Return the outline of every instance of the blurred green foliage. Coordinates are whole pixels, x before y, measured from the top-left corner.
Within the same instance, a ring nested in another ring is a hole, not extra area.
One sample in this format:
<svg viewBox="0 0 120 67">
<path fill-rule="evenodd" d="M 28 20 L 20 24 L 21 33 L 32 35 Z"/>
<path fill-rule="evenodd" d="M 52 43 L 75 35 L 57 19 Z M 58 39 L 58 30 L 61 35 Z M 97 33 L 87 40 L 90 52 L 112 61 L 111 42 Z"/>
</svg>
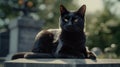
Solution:
<svg viewBox="0 0 120 67">
<path fill-rule="evenodd" d="M 60 3 L 62 2 L 63 5 L 69 9 L 75 9 L 77 5 L 74 5 L 72 2 L 72 0 L 63 0 L 60 2 L 60 0 L 48 0 L 50 1 L 46 0 L 44 0 L 39 3 L 42 3 L 38 5 L 40 6 L 38 6 L 40 10 L 39 13 L 38 13 L 41 19 L 45 19 L 46 22 L 44 27 L 45 29 L 52 28 L 58 28 L 59 22 L 59 18 L 60 14 L 59 9 Z"/>
<path fill-rule="evenodd" d="M 44 27 L 45 29 L 52 28 L 58 28 L 58 25 L 59 21 L 58 20 L 60 15 L 59 10 L 59 6 L 62 1 L 62 5 L 63 4 L 69 9 L 75 9 L 76 7 L 76 5 L 72 3 L 72 0 L 62 0 L 60 3 L 60 0 L 25 0 L 28 1 L 32 1 L 33 3 L 33 7 L 36 7 L 38 10 L 35 15 L 40 17 L 39 18 L 39 19 L 44 20 L 46 22 Z M 18 16 L 20 12 L 19 10 L 19 12 L 13 9 L 13 7 L 20 8 L 22 7 L 20 3 L 19 5 L 19 1 L 26 1 L 24 0 L 1 0 L 0 3 L 0 17 L 3 18 L 10 18 L 10 19 Z"/>
<path fill-rule="evenodd" d="M 117 14 L 116 9 L 112 10 L 114 8 L 116 8 L 116 4 L 120 3 L 120 0 L 103 0 L 104 6 L 104 8 L 102 12 L 99 12 L 99 11 L 93 14 L 87 14 L 86 17 L 86 31 L 87 39 L 87 43 L 86 43 L 89 48 L 92 49 L 94 47 L 99 47 L 104 53 L 106 48 L 110 47 L 111 52 L 112 51 L 119 56 L 120 56 L 120 30 L 119 32 L 120 28 L 120 22 L 119 18 L 120 16 Z M 59 26 L 59 18 L 60 14 L 59 10 L 60 0 L 27 0 L 33 2 L 33 7 L 35 7 L 39 10 L 33 15 L 40 17 L 38 18 L 45 21 L 45 24 L 43 28 L 45 29 L 52 28 L 58 28 Z M 20 6 L 22 5 L 18 4 L 18 0 L 0 0 L 0 18 L 4 20 L 5 18 L 9 18 L 11 20 L 13 18 L 15 18 L 20 15 L 18 14 L 21 12 L 13 10 L 13 8 L 14 6 L 18 8 L 22 7 Z M 65 5 L 66 8 L 68 8 L 68 10 L 74 10 L 78 9 L 77 4 L 75 4 L 74 5 L 73 0 L 62 0 L 62 4 Z M 115 44 L 115 47 L 112 47 L 111 44 Z"/>
<path fill-rule="evenodd" d="M 101 12 L 99 12 L 99 11 L 91 15 L 92 14 L 87 15 L 86 24 L 86 29 L 87 35 L 86 33 L 87 37 L 87 44 L 90 48 L 90 49 L 94 47 L 100 47 L 98 48 L 102 49 L 103 52 L 108 52 L 104 49 L 109 48 L 111 48 L 107 51 L 110 52 L 108 51 L 112 52 L 114 51 L 119 57 L 120 55 L 120 38 L 119 34 L 120 36 L 120 30 L 119 32 L 120 28 L 120 20 L 119 20 L 120 18 L 116 15 L 116 11 L 114 10 L 115 11 L 111 11 L 112 8 L 116 8 L 118 6 L 114 6 L 118 3 L 120 3 L 120 1 L 110 0 L 103 0 L 104 4 L 104 10 Z M 113 47 L 110 45 L 115 44 L 115 46 Z M 119 9 L 118 7 L 117 9 Z M 116 2 L 113 2 L 114 1 Z"/>
</svg>

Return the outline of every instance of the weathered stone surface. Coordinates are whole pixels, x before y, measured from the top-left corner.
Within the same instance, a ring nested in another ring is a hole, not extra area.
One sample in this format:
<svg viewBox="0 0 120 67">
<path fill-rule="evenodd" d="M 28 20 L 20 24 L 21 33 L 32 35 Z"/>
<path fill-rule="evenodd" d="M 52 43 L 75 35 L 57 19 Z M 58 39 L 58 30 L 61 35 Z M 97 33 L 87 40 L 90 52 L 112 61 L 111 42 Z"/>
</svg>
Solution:
<svg viewBox="0 0 120 67">
<path fill-rule="evenodd" d="M 18 60 L 6 61 L 5 63 L 5 67 L 120 67 L 120 59 L 98 59 L 95 61 L 96 60 L 86 59 L 16 59 Z"/>
</svg>

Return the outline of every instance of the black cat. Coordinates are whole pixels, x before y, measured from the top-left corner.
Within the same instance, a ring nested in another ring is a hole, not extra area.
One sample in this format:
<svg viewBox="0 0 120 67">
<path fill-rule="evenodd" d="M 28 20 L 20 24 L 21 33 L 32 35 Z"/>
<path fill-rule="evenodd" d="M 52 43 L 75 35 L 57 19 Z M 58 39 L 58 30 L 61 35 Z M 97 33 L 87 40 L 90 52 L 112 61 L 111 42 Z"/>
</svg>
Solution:
<svg viewBox="0 0 120 67">
<path fill-rule="evenodd" d="M 38 34 L 35 39 L 35 44 L 32 50 L 32 53 L 25 53 L 24 58 L 89 58 L 96 59 L 96 56 L 91 52 L 87 50 L 85 45 L 86 39 L 84 31 L 84 20 L 85 22 L 84 18 L 86 9 L 86 7 L 84 4 L 78 11 L 72 12 L 68 11 L 63 5 L 60 5 L 60 10 L 61 14 L 60 19 L 60 29 L 54 29 L 44 30 L 38 33 Z M 14 56 L 13 59 L 15 58 L 16 60 L 16 56 Z M 19 55 L 18 53 L 17 55 Z"/>
<path fill-rule="evenodd" d="M 61 16 L 60 21 L 61 32 L 60 37 L 60 41 L 62 42 L 62 46 L 59 52 L 60 54 L 65 55 L 71 55 L 71 56 L 80 58 L 83 57 L 87 58 L 87 53 L 85 43 L 86 39 L 84 38 L 86 38 L 84 32 L 84 17 L 86 9 L 86 7 L 84 4 L 78 11 L 72 12 L 68 11 L 62 4 L 60 7 Z"/>
</svg>

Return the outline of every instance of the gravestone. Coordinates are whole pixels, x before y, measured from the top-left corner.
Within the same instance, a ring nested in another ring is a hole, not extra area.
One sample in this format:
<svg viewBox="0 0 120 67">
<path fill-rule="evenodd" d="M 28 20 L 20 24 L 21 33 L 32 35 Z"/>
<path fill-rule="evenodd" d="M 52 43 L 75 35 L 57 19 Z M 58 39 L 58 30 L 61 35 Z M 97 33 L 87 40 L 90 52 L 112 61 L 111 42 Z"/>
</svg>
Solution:
<svg viewBox="0 0 120 67">
<path fill-rule="evenodd" d="M 7 58 L 8 61 L 13 55 L 14 54 L 20 52 L 27 52 L 31 50 L 34 44 L 34 40 L 37 33 L 40 31 L 43 24 L 43 21 L 37 20 L 33 20 L 35 19 L 30 16 L 22 16 L 18 18 L 13 20 L 10 24 L 9 26 L 10 32 L 10 49 L 9 47 L 10 51 L 9 49 L 9 54 Z"/>
<path fill-rule="evenodd" d="M 4 28 L 5 29 L 1 29 L 0 32 L 0 57 L 5 57 L 9 52 L 9 30 Z"/>
</svg>

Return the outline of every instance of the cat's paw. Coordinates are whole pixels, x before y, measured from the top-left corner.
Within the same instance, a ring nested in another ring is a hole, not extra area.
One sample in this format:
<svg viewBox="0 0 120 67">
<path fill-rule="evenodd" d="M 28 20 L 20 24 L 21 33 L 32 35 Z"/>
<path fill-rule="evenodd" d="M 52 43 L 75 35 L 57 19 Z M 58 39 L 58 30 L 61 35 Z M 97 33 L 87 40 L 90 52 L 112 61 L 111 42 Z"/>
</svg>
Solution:
<svg viewBox="0 0 120 67">
<path fill-rule="evenodd" d="M 88 59 L 92 59 L 96 60 L 96 58 L 97 58 L 95 53 L 91 52 L 88 52 Z"/>
</svg>

